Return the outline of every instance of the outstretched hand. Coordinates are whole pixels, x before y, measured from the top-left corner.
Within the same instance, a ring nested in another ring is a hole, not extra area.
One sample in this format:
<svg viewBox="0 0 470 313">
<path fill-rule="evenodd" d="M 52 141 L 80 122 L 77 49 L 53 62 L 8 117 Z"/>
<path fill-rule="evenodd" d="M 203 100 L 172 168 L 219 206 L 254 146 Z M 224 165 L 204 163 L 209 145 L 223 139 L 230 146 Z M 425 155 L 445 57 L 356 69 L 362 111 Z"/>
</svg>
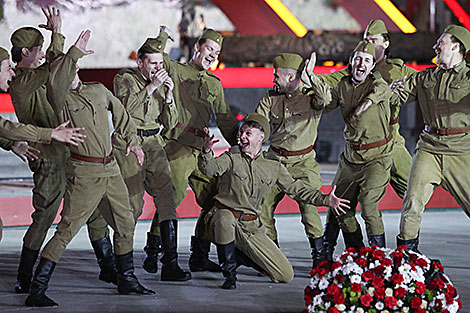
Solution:
<svg viewBox="0 0 470 313">
<path fill-rule="evenodd" d="M 39 24 L 38 27 L 46 29 L 51 31 L 55 33 L 60 33 L 61 29 L 62 22 L 61 18 L 60 11 L 54 7 L 47 6 L 47 11 L 45 8 L 41 8 L 42 11 L 47 19 L 46 24 Z"/>
<path fill-rule="evenodd" d="M 354 113 L 355 116 L 358 116 L 365 111 L 372 105 L 372 101 L 370 99 L 366 99 L 361 105 L 357 107 Z"/>
<path fill-rule="evenodd" d="M 350 207 L 348 204 L 350 201 L 346 199 L 338 198 L 334 193 L 336 189 L 336 185 L 333 185 L 333 187 L 331 191 L 328 195 L 329 201 L 329 207 L 333 209 L 336 215 L 338 216 L 342 214 L 345 214 L 347 212 L 343 209 L 350 209 Z"/>
<path fill-rule="evenodd" d="M 16 155 L 24 162 L 28 161 L 29 160 L 33 161 L 38 159 L 38 155 L 40 152 L 39 150 L 28 145 L 29 144 L 25 141 L 15 141 L 13 145 L 11 147 L 11 151 Z"/>
<path fill-rule="evenodd" d="M 65 127 L 71 122 L 67 121 L 57 127 L 52 131 L 51 138 L 61 142 L 63 142 L 71 144 L 77 147 L 79 143 L 84 142 L 84 137 L 85 139 L 87 135 L 77 132 L 86 129 L 81 127 L 79 128 L 69 128 Z"/>
<path fill-rule="evenodd" d="M 220 141 L 220 139 L 219 138 L 215 138 L 215 136 L 214 134 L 210 135 L 209 129 L 207 128 L 208 127 L 204 128 L 205 135 L 204 140 L 204 153 L 207 153 L 211 151 L 214 145 Z"/>
<path fill-rule="evenodd" d="M 126 156 L 128 156 L 131 152 L 134 153 L 137 158 L 139 165 L 143 166 L 145 156 L 143 151 L 141 147 L 139 146 L 130 146 L 132 147 L 128 147 L 126 152 Z"/>
<path fill-rule="evenodd" d="M 87 50 L 87 45 L 91 35 L 91 31 L 89 30 L 84 30 L 86 31 L 81 31 L 81 32 L 74 45 L 77 48 L 81 51 L 86 55 L 92 54 L 95 52 L 92 50 Z"/>
<path fill-rule="evenodd" d="M 316 52 L 312 52 L 310 58 L 305 61 L 305 65 L 302 71 L 301 79 L 306 83 L 309 81 L 309 78 L 312 74 L 315 67 L 316 61 Z"/>
</svg>

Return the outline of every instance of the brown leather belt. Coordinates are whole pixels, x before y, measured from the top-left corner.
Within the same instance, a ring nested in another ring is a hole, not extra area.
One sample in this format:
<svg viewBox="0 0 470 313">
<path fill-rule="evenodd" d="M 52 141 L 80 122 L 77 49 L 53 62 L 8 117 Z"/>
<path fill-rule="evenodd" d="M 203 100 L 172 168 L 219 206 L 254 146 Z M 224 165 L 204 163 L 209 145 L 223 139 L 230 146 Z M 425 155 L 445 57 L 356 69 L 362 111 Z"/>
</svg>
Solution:
<svg viewBox="0 0 470 313">
<path fill-rule="evenodd" d="M 92 163 L 96 163 L 107 164 L 111 162 L 114 158 L 114 157 L 112 153 L 110 155 L 106 157 L 98 157 L 86 156 L 74 153 L 75 152 L 71 152 L 71 158 L 72 158 L 83 161 Z"/>
<path fill-rule="evenodd" d="M 399 123 L 399 118 L 398 117 L 394 119 L 391 119 L 389 123 L 391 125 L 393 125 Z"/>
<path fill-rule="evenodd" d="M 429 133 L 433 134 L 442 135 L 449 135 L 460 134 L 470 132 L 470 126 L 465 127 L 461 128 L 457 128 L 443 129 L 425 125 L 425 126 L 424 130 Z"/>
<path fill-rule="evenodd" d="M 273 146 L 271 146 L 271 149 L 279 155 L 282 156 L 295 156 L 307 154 L 313 150 L 313 148 L 314 147 L 310 146 L 304 149 L 295 151 L 289 151 L 282 148 L 277 148 Z"/>
<path fill-rule="evenodd" d="M 384 139 L 379 141 L 366 144 L 360 144 L 348 142 L 348 143 L 353 149 L 358 150 L 363 150 L 370 149 L 382 146 L 388 143 L 392 138 L 392 134 L 389 135 L 389 136 Z"/>
<path fill-rule="evenodd" d="M 178 122 L 176 126 L 176 127 L 188 132 L 192 133 L 197 136 L 200 137 L 204 138 L 206 136 L 205 132 L 199 129 L 189 126 L 185 125 L 182 123 Z"/>
<path fill-rule="evenodd" d="M 243 212 L 235 210 L 224 205 L 219 202 L 216 202 L 215 204 L 216 208 L 220 210 L 223 209 L 229 210 L 234 216 L 236 218 L 239 220 L 244 221 L 252 221 L 257 219 L 259 217 L 256 215 L 248 215 L 243 213 Z"/>
<path fill-rule="evenodd" d="M 141 129 L 137 129 L 137 135 L 141 137 L 147 137 L 159 134 L 160 130 L 160 128 L 156 129 L 145 130 Z"/>
</svg>

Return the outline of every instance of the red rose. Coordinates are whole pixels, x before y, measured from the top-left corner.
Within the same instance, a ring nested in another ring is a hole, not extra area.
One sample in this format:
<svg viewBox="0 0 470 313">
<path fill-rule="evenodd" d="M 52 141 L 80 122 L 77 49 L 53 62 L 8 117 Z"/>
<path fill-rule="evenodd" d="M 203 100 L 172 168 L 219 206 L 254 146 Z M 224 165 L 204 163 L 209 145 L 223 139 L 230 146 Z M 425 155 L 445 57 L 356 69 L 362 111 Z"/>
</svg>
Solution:
<svg viewBox="0 0 470 313">
<path fill-rule="evenodd" d="M 423 294 L 426 290 L 426 286 L 425 284 L 421 282 L 417 282 L 416 285 L 416 286 L 415 290 L 417 294 Z"/>
<path fill-rule="evenodd" d="M 434 270 L 439 272 L 443 272 L 444 270 L 443 266 L 438 262 L 433 262 L 433 266 Z"/>
<path fill-rule="evenodd" d="M 328 295 L 324 295 L 321 297 L 322 301 L 326 303 L 326 302 L 330 302 L 330 297 Z"/>
<path fill-rule="evenodd" d="M 355 253 L 357 252 L 356 248 L 350 247 L 345 250 L 346 252 Z"/>
<path fill-rule="evenodd" d="M 369 307 L 371 303 L 373 300 L 373 298 L 368 294 L 363 294 L 360 298 L 360 300 L 363 306 L 368 307 Z"/>
<path fill-rule="evenodd" d="M 376 288 L 379 288 L 383 286 L 384 284 L 384 279 L 380 277 L 374 277 L 372 281 L 372 285 Z"/>
<path fill-rule="evenodd" d="M 381 260 L 381 264 L 386 267 L 390 266 L 394 263 L 393 262 L 390 258 L 385 258 Z"/>
<path fill-rule="evenodd" d="M 393 283 L 393 284 L 398 285 L 402 282 L 404 281 L 403 275 L 398 273 L 396 273 L 392 275 L 391 279 Z"/>
<path fill-rule="evenodd" d="M 446 293 L 445 296 L 445 298 L 447 305 L 451 305 L 453 303 L 454 299 L 455 298 L 450 295 L 451 294 Z"/>
<path fill-rule="evenodd" d="M 443 289 L 445 286 L 445 284 L 443 280 L 438 278 L 439 279 L 436 279 L 433 281 L 439 289 Z"/>
<path fill-rule="evenodd" d="M 383 259 L 384 255 L 383 251 L 380 250 L 376 250 L 372 253 L 372 257 L 375 259 L 379 260 Z"/>
<path fill-rule="evenodd" d="M 411 268 L 413 271 L 416 271 L 416 264 L 412 263 L 413 262 L 408 262 L 408 266 L 409 264 Z"/>
<path fill-rule="evenodd" d="M 331 264 L 331 269 L 332 271 L 343 266 L 342 265 L 340 262 L 336 261 Z"/>
<path fill-rule="evenodd" d="M 362 279 L 367 282 L 373 279 L 374 277 L 373 273 L 371 272 L 373 271 L 367 271 L 362 274 Z"/>
<path fill-rule="evenodd" d="M 310 295 L 306 293 L 304 295 L 304 299 L 307 307 L 308 306 L 311 304 L 313 297 Z"/>
<path fill-rule="evenodd" d="M 421 308 L 418 308 L 418 310 L 417 308 L 415 312 L 418 313 L 427 313 L 425 309 Z M 450 313 L 449 311 L 448 313 Z"/>
<path fill-rule="evenodd" d="M 372 270 L 376 276 L 383 276 L 385 269 L 385 267 L 381 265 L 380 265 L 376 267 Z"/>
<path fill-rule="evenodd" d="M 314 275 L 318 273 L 318 267 L 316 267 L 312 269 L 310 273 L 310 275 L 311 277 L 316 276 Z"/>
<path fill-rule="evenodd" d="M 399 251 L 395 251 L 391 253 L 391 255 L 393 259 L 395 265 L 398 266 L 400 265 L 403 258 L 403 253 Z"/>
<path fill-rule="evenodd" d="M 429 264 L 428 263 L 425 259 L 421 258 L 418 258 L 418 260 L 416 262 L 417 265 L 424 268 L 425 267 Z"/>
<path fill-rule="evenodd" d="M 400 247 L 399 245 L 395 251 L 405 251 L 409 248 L 405 245 L 401 245 Z"/>
<path fill-rule="evenodd" d="M 385 306 L 391 309 L 393 309 L 393 307 L 397 306 L 397 299 L 393 297 L 386 297 L 384 301 Z"/>
<path fill-rule="evenodd" d="M 456 299 L 457 302 L 459 306 L 459 311 L 460 311 L 462 307 L 462 303 L 460 299 Z"/>
<path fill-rule="evenodd" d="M 439 299 L 436 300 L 436 306 L 438 307 L 436 307 L 438 311 L 442 309 L 443 304 L 441 300 Z"/>
<path fill-rule="evenodd" d="M 409 256 L 411 261 L 416 262 L 416 261 L 418 258 L 419 257 L 415 254 L 412 254 Z"/>
<path fill-rule="evenodd" d="M 337 284 L 341 284 L 343 283 L 345 279 L 344 276 L 343 276 L 339 274 L 335 276 L 335 280 L 339 283 Z"/>
<path fill-rule="evenodd" d="M 406 290 L 402 287 L 397 287 L 399 288 L 395 289 L 394 293 L 395 297 L 399 298 L 403 298 L 405 296 L 406 292 Z"/>
<path fill-rule="evenodd" d="M 375 298 L 380 299 L 384 299 L 385 297 L 385 289 L 383 288 L 377 288 L 374 290 L 374 294 Z"/>
<path fill-rule="evenodd" d="M 411 302 L 411 306 L 413 309 L 417 309 L 420 308 L 420 307 L 422 303 L 422 299 L 420 297 L 416 296 L 414 297 L 413 297 Z"/>
<path fill-rule="evenodd" d="M 366 259 L 361 257 L 362 258 L 357 258 L 353 261 L 357 264 L 362 267 L 366 267 L 368 264 L 367 260 Z"/>
<path fill-rule="evenodd" d="M 333 295 L 334 295 L 340 292 L 340 287 L 339 289 L 338 285 L 334 284 L 330 284 L 327 289 L 328 294 Z"/>
<path fill-rule="evenodd" d="M 337 304 L 344 304 L 345 302 L 345 297 L 343 293 L 342 292 L 338 292 L 340 293 L 335 294 L 333 298 L 334 303 Z"/>
<path fill-rule="evenodd" d="M 448 293 L 453 297 L 455 298 L 457 296 L 457 292 L 455 288 L 453 286 L 449 285 L 447 287 L 447 293 Z"/>
<path fill-rule="evenodd" d="M 319 288 L 315 288 L 312 292 L 312 295 L 315 296 L 321 293 L 320 289 Z"/>
<path fill-rule="evenodd" d="M 362 256 L 366 256 L 367 254 L 371 252 L 371 249 L 368 247 L 362 247 L 360 250 L 359 254 Z"/>
<path fill-rule="evenodd" d="M 360 293 L 362 289 L 362 288 L 361 284 L 356 283 L 352 283 L 351 285 L 351 289 L 353 292 Z"/>
<path fill-rule="evenodd" d="M 339 310 L 335 307 L 330 307 L 328 311 L 328 313 L 339 313 Z"/>
</svg>

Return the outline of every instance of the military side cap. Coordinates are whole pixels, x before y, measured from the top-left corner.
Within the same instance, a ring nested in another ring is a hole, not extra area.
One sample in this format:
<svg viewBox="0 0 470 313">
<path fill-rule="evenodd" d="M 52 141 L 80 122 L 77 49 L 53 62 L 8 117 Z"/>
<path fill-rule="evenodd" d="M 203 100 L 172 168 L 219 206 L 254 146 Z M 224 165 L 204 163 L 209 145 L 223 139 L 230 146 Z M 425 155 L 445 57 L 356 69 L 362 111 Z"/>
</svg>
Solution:
<svg viewBox="0 0 470 313">
<path fill-rule="evenodd" d="M 164 31 L 160 31 L 160 34 L 155 38 L 147 38 L 147 39 L 144 43 L 139 49 L 140 50 L 141 50 L 145 53 L 159 53 L 164 52 L 166 45 L 167 41 L 169 37 L 168 33 Z"/>
<path fill-rule="evenodd" d="M 223 36 L 219 33 L 212 29 L 206 29 L 199 39 L 208 39 L 212 40 L 221 46 L 222 46 L 223 38 Z"/>
<path fill-rule="evenodd" d="M 23 27 L 16 30 L 11 36 L 11 42 L 13 47 L 17 48 L 41 46 L 44 42 L 44 38 L 40 31 L 33 27 Z"/>
<path fill-rule="evenodd" d="M 8 51 L 5 49 L 1 47 L 0 48 L 0 62 L 4 61 L 5 60 L 9 60 L 10 57 Z"/>
<path fill-rule="evenodd" d="M 373 56 L 375 60 L 375 45 L 364 40 L 362 40 L 362 42 L 361 40 L 353 51 L 353 53 L 356 52 L 360 52 L 367 53 Z"/>
<path fill-rule="evenodd" d="M 447 33 L 452 35 L 458 39 L 464 46 L 466 51 L 470 50 L 470 33 L 465 27 L 454 25 L 450 25 L 445 28 L 444 33 Z"/>
<path fill-rule="evenodd" d="M 250 122 L 250 121 L 259 123 L 263 129 L 265 136 L 263 142 L 265 142 L 269 139 L 270 133 L 270 125 L 268 119 L 264 116 L 258 113 L 251 113 L 246 116 L 244 123 Z"/>
<path fill-rule="evenodd" d="M 297 70 L 299 70 L 301 66 L 303 63 L 303 59 L 300 55 L 296 54 L 288 53 L 282 53 L 274 58 L 273 62 L 273 66 L 276 68 L 287 68 Z"/>
<path fill-rule="evenodd" d="M 363 39 L 364 38 L 368 37 L 366 36 L 388 33 L 387 29 L 383 21 L 379 19 L 375 19 L 377 20 L 372 20 L 368 25 L 364 33 Z"/>
</svg>

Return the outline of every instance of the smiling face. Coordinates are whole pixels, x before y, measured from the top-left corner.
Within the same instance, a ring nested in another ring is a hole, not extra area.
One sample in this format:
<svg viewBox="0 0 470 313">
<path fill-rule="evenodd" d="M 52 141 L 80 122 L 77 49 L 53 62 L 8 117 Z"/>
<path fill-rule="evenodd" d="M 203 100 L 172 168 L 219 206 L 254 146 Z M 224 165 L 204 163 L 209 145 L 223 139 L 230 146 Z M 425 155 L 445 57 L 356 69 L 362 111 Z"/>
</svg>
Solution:
<svg viewBox="0 0 470 313">
<path fill-rule="evenodd" d="M 238 141 L 238 145 L 240 146 L 241 151 L 253 157 L 254 157 L 261 151 L 261 147 L 265 136 L 264 132 L 258 128 L 245 123 L 241 126 L 237 137 Z"/>
<path fill-rule="evenodd" d="M 372 70 L 375 64 L 374 60 L 371 54 L 366 53 L 362 52 L 355 52 L 352 57 L 350 61 L 351 69 L 352 69 L 351 73 L 355 81 L 360 82 L 366 79 Z"/>
<path fill-rule="evenodd" d="M 220 53 L 221 47 L 218 43 L 210 39 L 206 39 L 203 44 L 200 45 L 198 41 L 195 45 L 194 48 L 193 62 L 197 65 L 201 67 L 206 70 L 210 68 L 217 60 Z"/>
<path fill-rule="evenodd" d="M 455 53 L 459 51 L 459 43 L 453 43 L 451 39 L 452 35 L 447 33 L 443 33 L 438 39 L 436 43 L 433 47 L 436 54 L 436 62 L 441 65 L 446 66 L 450 66 Z"/>
<path fill-rule="evenodd" d="M 4 60 L 0 62 L 0 90 L 5 92 L 8 90 L 10 82 L 15 75 L 15 74 L 12 68 L 9 60 Z"/>
<path fill-rule="evenodd" d="M 152 80 L 152 79 L 159 70 L 163 68 L 163 55 L 160 53 L 146 53 L 142 59 L 137 59 L 137 62 L 138 68 L 142 75 L 146 78 L 150 80 Z"/>
<path fill-rule="evenodd" d="M 376 35 L 370 35 L 366 37 L 366 40 L 371 43 L 375 44 L 375 54 L 377 62 L 381 60 L 385 57 L 385 52 L 388 47 L 389 47 L 390 43 L 390 41 L 386 40 L 382 34 L 378 34 Z"/>
</svg>

